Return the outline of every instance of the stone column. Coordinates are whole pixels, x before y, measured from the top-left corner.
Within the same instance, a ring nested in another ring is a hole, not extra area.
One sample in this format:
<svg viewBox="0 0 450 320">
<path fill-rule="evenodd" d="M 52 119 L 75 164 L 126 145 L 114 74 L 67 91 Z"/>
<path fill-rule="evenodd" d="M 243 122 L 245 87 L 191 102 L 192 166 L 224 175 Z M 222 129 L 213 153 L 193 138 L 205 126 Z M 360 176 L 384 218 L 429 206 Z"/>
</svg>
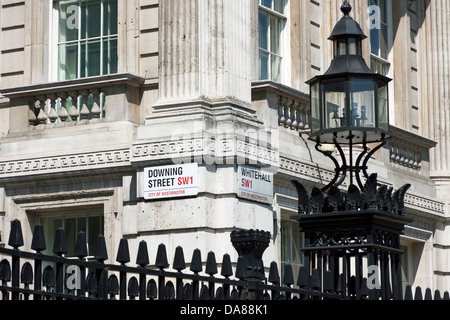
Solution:
<svg viewBox="0 0 450 320">
<path fill-rule="evenodd" d="M 226 103 L 246 109 L 251 109 L 251 85 L 256 69 L 256 49 L 257 5 L 255 0 L 248 1 L 230 0 L 166 0 L 160 2 L 160 45 L 159 49 L 160 57 L 160 63 L 159 100 L 154 109 L 165 109 L 172 104 L 196 101 L 203 101 L 211 104 L 220 103 Z"/>
<path fill-rule="evenodd" d="M 119 35 L 118 40 L 118 52 L 119 56 L 118 67 L 118 71 L 121 73 L 139 74 L 139 46 L 140 42 L 139 31 L 140 22 L 139 9 L 139 0 L 128 0 L 126 1 L 118 1 L 118 31 Z"/>
<path fill-rule="evenodd" d="M 50 53 L 49 25 L 48 21 L 51 21 L 50 9 L 50 5 L 48 1 L 39 0 L 37 1 L 29 1 L 28 6 L 25 6 L 25 12 L 26 22 L 30 22 L 25 24 L 25 44 L 24 49 L 26 60 L 21 62 L 17 61 L 17 63 L 24 63 L 24 70 L 25 82 L 33 84 L 44 83 L 50 81 L 50 76 L 48 72 L 49 68 L 48 64 L 55 61 L 49 61 L 48 57 Z"/>
<path fill-rule="evenodd" d="M 421 56 L 426 67 L 427 71 L 421 83 L 426 91 L 424 99 L 427 106 L 424 120 L 426 124 L 429 137 L 437 142 L 437 147 L 430 149 L 430 175 L 436 185 L 437 195 L 444 200 L 446 207 L 446 216 L 448 216 L 450 208 L 450 115 L 449 111 L 450 99 L 448 95 L 450 75 L 449 57 L 450 53 L 450 22 L 450 2 L 443 0 L 423 0 L 423 6 L 425 10 L 425 28 L 424 33 L 426 52 Z M 429 250 L 434 258 L 430 263 L 433 270 L 433 282 L 436 289 L 445 290 L 450 282 L 450 269 L 447 262 L 450 240 L 448 236 L 450 227 L 448 220 L 443 218 L 441 222 L 436 223 L 435 233 L 429 246 L 433 248 Z"/>
<path fill-rule="evenodd" d="M 427 52 L 428 85 L 427 100 L 429 112 L 428 115 L 428 129 L 430 137 L 438 143 L 437 147 L 431 150 L 431 159 L 430 163 L 431 175 L 444 196 L 450 189 L 450 114 L 448 111 L 450 100 L 448 93 L 450 74 L 449 58 L 450 50 L 449 38 L 450 38 L 449 22 L 450 2 L 443 0 L 432 0 L 429 4 L 426 20 Z"/>
</svg>

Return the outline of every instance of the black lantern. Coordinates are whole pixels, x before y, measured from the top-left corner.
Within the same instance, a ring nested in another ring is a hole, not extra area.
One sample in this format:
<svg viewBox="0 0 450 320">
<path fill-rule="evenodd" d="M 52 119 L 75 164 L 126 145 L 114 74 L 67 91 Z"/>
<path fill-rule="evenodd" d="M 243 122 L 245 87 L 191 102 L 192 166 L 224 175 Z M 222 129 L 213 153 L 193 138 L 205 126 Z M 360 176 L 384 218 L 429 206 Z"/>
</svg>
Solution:
<svg viewBox="0 0 450 320">
<path fill-rule="evenodd" d="M 311 112 L 311 133 L 309 138 L 317 143 L 316 149 L 332 159 L 336 166 L 336 176 L 330 184 L 323 189 L 327 189 L 333 185 L 340 185 L 345 178 L 347 171 L 350 171 L 352 181 L 354 172 L 358 183 L 362 187 L 359 175 L 361 170 L 368 179 L 366 164 L 370 157 L 385 144 L 389 133 L 388 83 L 392 80 L 382 75 L 372 72 L 362 56 L 362 41 L 366 38 L 359 24 L 348 15 L 352 9 L 348 1 L 345 1 L 340 10 L 345 14 L 336 25 L 329 39 L 334 43 L 334 58 L 328 70 L 322 75 L 317 76 L 307 82 L 310 86 Z M 363 151 L 353 166 L 353 158 L 348 165 L 340 145 L 349 145 L 351 158 L 353 144 L 362 144 Z M 332 143 L 338 150 L 342 159 L 342 165 L 338 164 L 337 160 L 323 146 Z M 378 142 L 381 143 L 369 152 L 366 144 Z M 341 180 L 337 180 L 342 173 Z"/>
</svg>

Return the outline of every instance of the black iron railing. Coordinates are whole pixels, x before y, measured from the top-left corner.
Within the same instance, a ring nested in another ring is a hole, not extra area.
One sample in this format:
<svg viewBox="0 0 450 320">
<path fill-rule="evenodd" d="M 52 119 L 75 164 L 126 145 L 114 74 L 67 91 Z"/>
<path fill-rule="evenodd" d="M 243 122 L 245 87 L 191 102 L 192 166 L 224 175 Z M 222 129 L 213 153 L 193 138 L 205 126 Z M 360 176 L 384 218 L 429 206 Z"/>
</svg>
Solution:
<svg viewBox="0 0 450 320">
<path fill-rule="evenodd" d="M 187 300 L 282 300 L 369 299 L 369 294 L 353 295 L 355 282 L 349 281 L 346 288 L 339 287 L 337 280 L 321 278 L 319 270 L 313 267 L 309 273 L 307 268 L 302 267 L 295 284 L 291 265 L 285 265 L 281 279 L 276 261 L 271 263 L 268 274 L 263 267 L 262 256 L 270 241 L 270 233 L 257 230 L 241 230 L 232 232 L 231 241 L 240 256 L 233 271 L 230 255 L 226 254 L 222 257 L 220 273 L 214 252 L 208 252 L 206 263 L 202 263 L 201 253 L 198 249 L 194 250 L 188 270 L 182 247 L 176 248 L 172 265 L 170 266 L 164 244 L 159 245 L 154 265 L 149 268 L 149 257 L 146 241 L 140 241 L 135 266 L 128 266 L 131 261 L 127 239 L 121 239 L 116 257 L 117 264 L 107 264 L 108 257 L 104 236 L 98 235 L 93 261 L 87 261 L 86 235 L 80 231 L 74 250 L 76 258 L 64 258 L 67 251 L 64 229 L 58 229 L 53 246 L 53 255 L 42 254 L 46 247 L 42 225 L 35 225 L 31 246 L 33 253 L 20 250 L 24 245 L 21 225 L 19 219 L 11 222 L 11 229 L 8 245 L 12 248 L 0 248 L 0 297 L 4 300 Z M 407 287 L 405 299 L 433 299 L 431 292 L 428 288 L 423 296 L 419 286 L 413 296 L 411 287 Z M 442 295 L 437 290 L 433 297 L 437 299 L 449 299 L 448 291 Z"/>
</svg>

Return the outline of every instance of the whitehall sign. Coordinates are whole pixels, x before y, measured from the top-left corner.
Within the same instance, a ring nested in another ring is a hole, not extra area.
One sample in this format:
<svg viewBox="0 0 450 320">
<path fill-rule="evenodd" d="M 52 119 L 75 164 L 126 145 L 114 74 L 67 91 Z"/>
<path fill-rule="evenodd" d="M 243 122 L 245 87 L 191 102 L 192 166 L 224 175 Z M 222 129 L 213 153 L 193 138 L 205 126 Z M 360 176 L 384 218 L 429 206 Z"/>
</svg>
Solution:
<svg viewBox="0 0 450 320">
<path fill-rule="evenodd" d="M 190 163 L 188 164 L 148 167 L 144 169 L 144 199 L 157 199 L 198 195 L 198 163 Z"/>
<path fill-rule="evenodd" d="M 272 204 L 273 200 L 273 173 L 262 170 L 258 168 L 254 168 L 246 166 L 238 166 L 238 185 L 237 196 L 241 198 L 249 199 L 255 201 L 270 204 Z"/>
</svg>

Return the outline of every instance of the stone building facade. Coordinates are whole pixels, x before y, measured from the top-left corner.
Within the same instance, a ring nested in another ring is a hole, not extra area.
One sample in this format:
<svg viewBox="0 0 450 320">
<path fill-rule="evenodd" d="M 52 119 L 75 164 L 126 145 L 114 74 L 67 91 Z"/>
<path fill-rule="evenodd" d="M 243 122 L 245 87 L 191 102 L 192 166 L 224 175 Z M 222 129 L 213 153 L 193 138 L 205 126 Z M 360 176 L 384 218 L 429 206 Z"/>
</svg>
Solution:
<svg viewBox="0 0 450 320">
<path fill-rule="evenodd" d="M 20 219 L 29 245 L 34 224 L 42 223 L 49 236 L 60 225 L 66 229 L 69 245 L 79 230 L 85 230 L 91 246 L 96 233 L 104 233 L 109 253 L 116 252 L 121 237 L 129 238 L 131 250 L 137 250 L 139 240 L 146 239 L 152 256 L 160 243 L 166 243 L 169 253 L 182 244 L 187 255 L 196 248 L 221 254 L 234 252 L 229 240 L 231 231 L 237 229 L 259 229 L 272 232 L 272 243 L 263 256 L 268 267 L 271 261 L 300 267 L 302 239 L 297 222 L 290 218 L 297 212 L 297 194 L 290 180 L 297 179 L 310 188 L 327 184 L 334 174 L 332 163 L 317 151 L 309 139 L 309 88 L 305 82 L 314 76 L 325 72 L 331 62 L 333 49 L 327 38 L 341 15 L 339 0 L 60 0 L 2 0 L 0 10 L 0 245 L 6 245 L 11 220 Z M 450 186 L 449 73 L 449 2 L 444 0 L 351 0 L 353 18 L 360 23 L 368 39 L 364 42 L 363 55 L 372 69 L 393 79 L 390 85 L 390 119 L 392 139 L 369 163 L 369 172 L 377 172 L 379 181 L 397 188 L 408 182 L 412 185 L 406 196 L 406 215 L 414 220 L 402 236 L 404 284 L 448 290 L 450 282 L 448 219 Z M 167 189 L 182 177 L 190 189 Z M 258 194 L 248 193 L 249 182 L 262 188 Z M 177 170 L 189 171 L 190 175 L 182 176 Z M 255 175 L 264 178 L 254 182 Z"/>
</svg>

